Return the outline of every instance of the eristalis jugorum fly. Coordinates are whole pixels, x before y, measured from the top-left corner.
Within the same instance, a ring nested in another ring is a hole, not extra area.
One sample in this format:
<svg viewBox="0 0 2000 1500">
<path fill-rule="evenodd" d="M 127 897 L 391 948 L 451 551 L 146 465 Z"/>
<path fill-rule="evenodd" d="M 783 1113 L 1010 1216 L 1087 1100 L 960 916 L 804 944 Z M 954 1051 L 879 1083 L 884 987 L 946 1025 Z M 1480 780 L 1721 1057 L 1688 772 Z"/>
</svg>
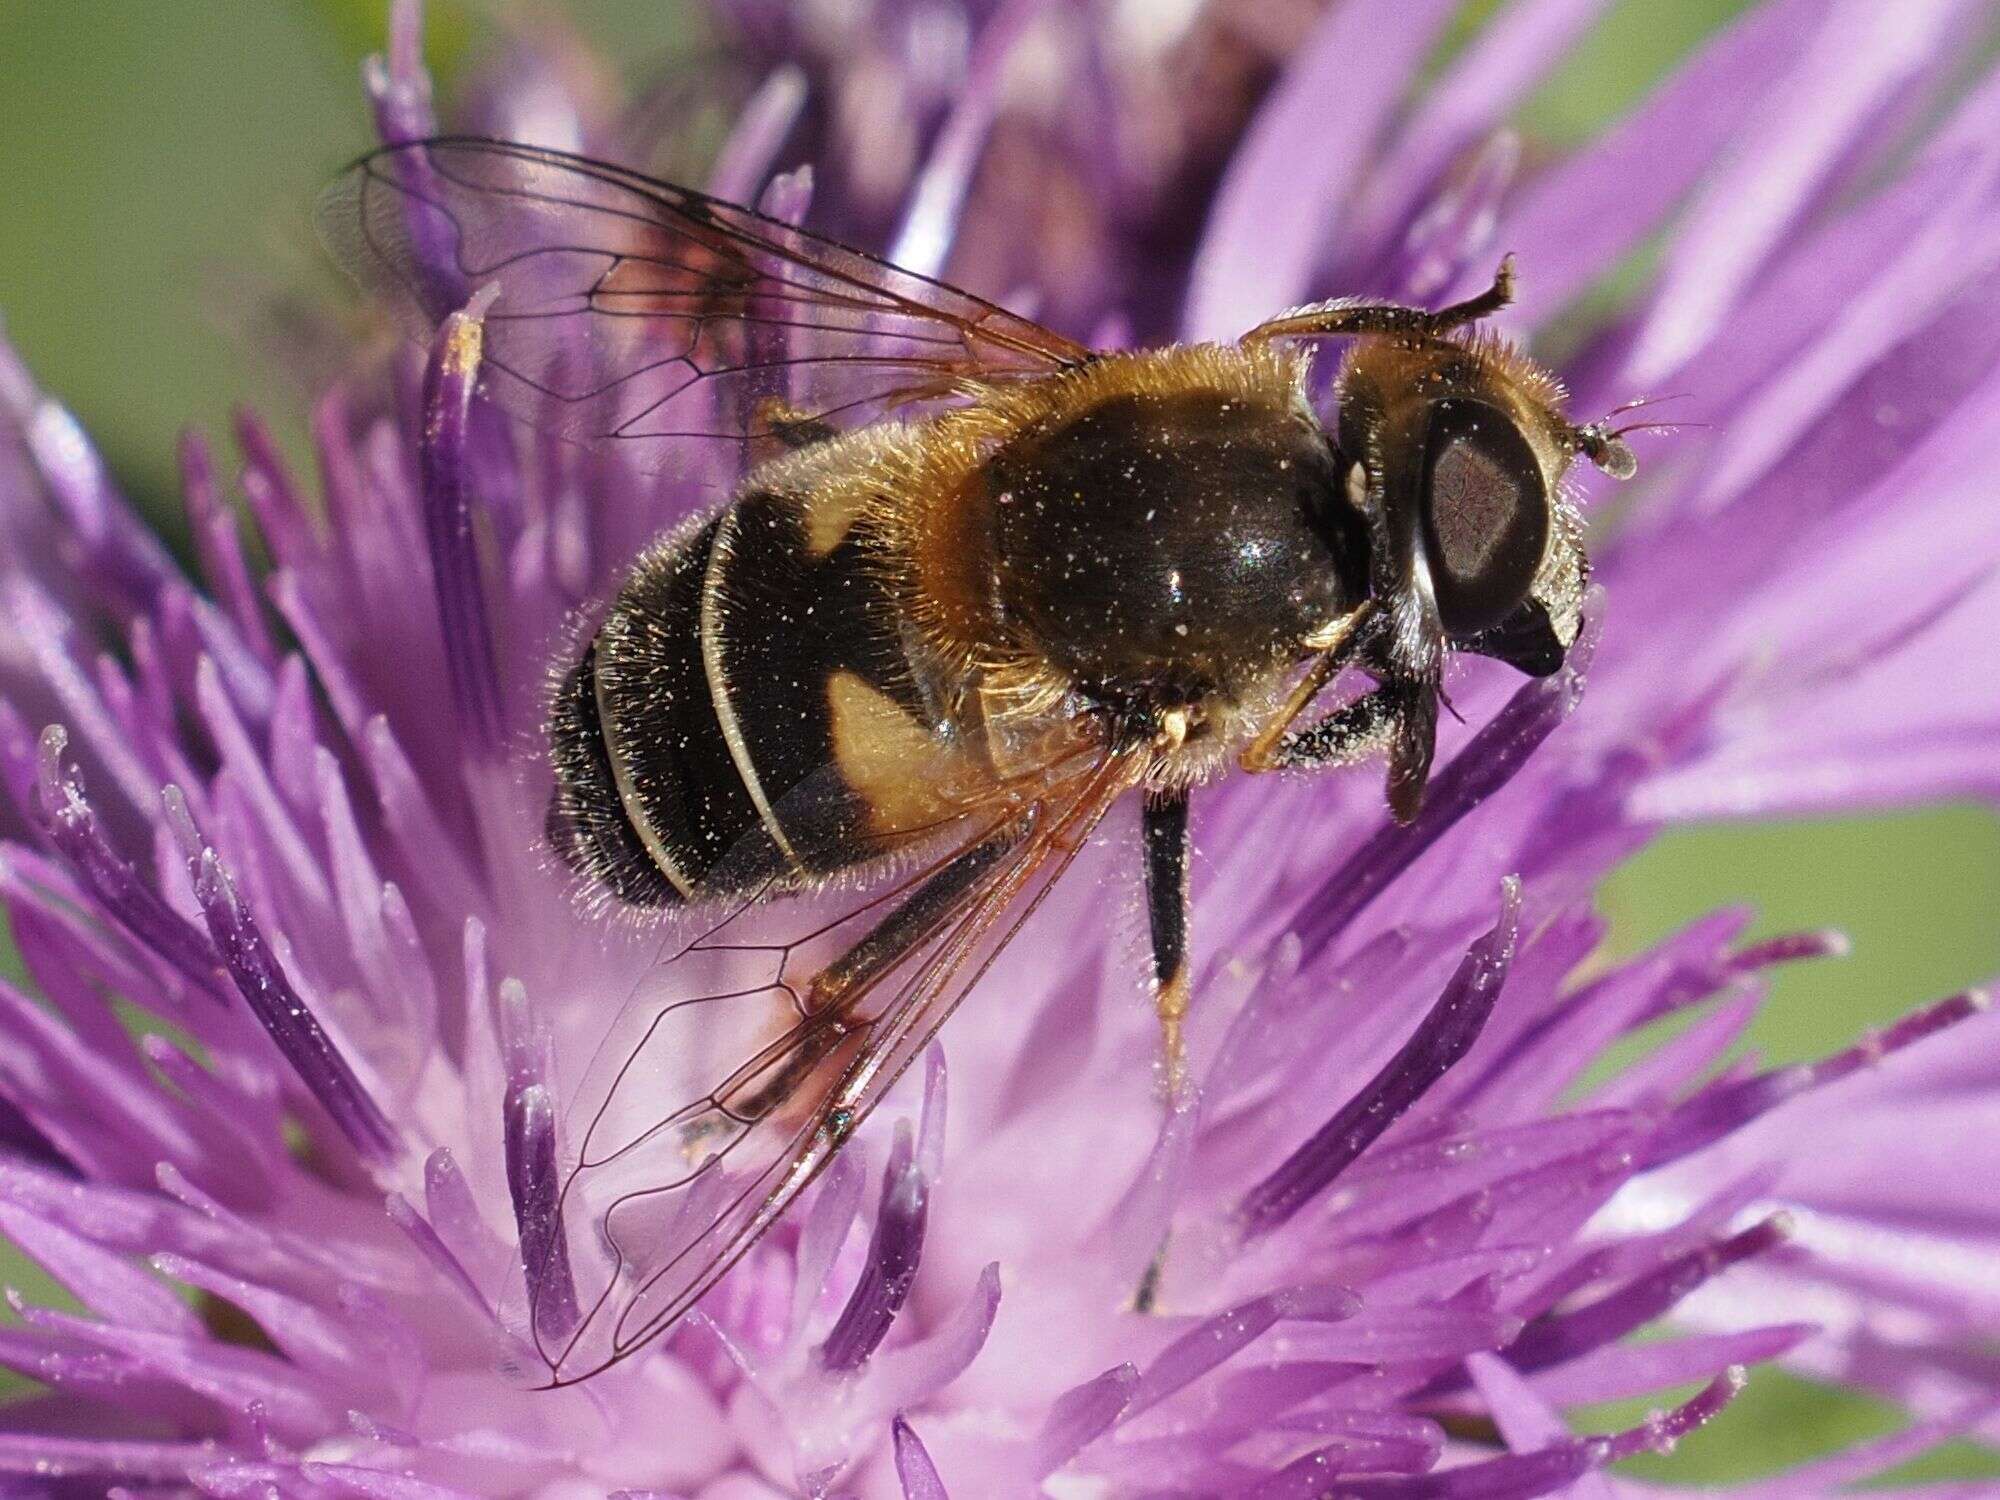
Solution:
<svg viewBox="0 0 2000 1500">
<path fill-rule="evenodd" d="M 563 436 L 600 440 L 657 469 L 706 447 L 729 452 L 731 497 L 643 550 L 579 651 L 560 664 L 548 731 L 555 786 L 547 833 L 559 859 L 617 907 L 723 914 L 665 967 L 686 977 L 631 1013 L 602 1102 L 570 1143 L 560 1225 L 529 1269 L 532 1334 L 554 1385 L 615 1363 L 674 1324 L 781 1215 L 917 1056 L 1121 796 L 1137 793 L 1165 1088 L 1181 1089 L 1188 985 L 1187 830 L 1191 789 L 1225 772 L 1334 768 L 1384 753 L 1392 816 L 1415 817 L 1429 776 L 1446 653 L 1476 651 L 1538 676 L 1558 670 L 1578 630 L 1588 562 L 1562 479 L 1579 455 L 1621 478 L 1635 465 L 1618 432 L 1569 422 L 1558 382 L 1475 324 L 1511 300 L 1510 262 L 1483 294 L 1438 310 L 1341 300 L 1286 311 L 1229 344 L 1095 351 L 977 297 L 746 208 L 605 164 L 496 140 L 440 139 L 385 149 L 358 162 L 323 203 L 325 237 L 357 277 L 433 323 L 480 294 L 484 391 L 504 407 Z M 714 933 L 837 888 L 855 893 L 845 914 L 731 946 Z M 1332 432 L 1309 400 L 1310 349 L 1316 340 L 1345 341 Z M 1332 708 L 1314 706 L 1348 666 L 1374 684 Z M 767 981 L 740 978 L 746 950 L 773 959 Z M 739 963 L 704 988 L 700 962 L 720 953 Z"/>
</svg>

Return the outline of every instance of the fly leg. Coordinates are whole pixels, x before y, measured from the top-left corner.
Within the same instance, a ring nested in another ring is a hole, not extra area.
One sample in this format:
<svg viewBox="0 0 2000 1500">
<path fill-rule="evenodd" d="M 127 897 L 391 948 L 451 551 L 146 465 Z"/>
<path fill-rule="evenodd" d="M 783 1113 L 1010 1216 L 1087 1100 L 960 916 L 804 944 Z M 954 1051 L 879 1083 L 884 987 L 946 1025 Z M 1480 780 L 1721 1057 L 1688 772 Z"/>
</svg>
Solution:
<svg viewBox="0 0 2000 1500">
<path fill-rule="evenodd" d="M 1329 769 L 1350 765 L 1389 747 L 1396 730 L 1397 708 L 1392 690 L 1385 684 L 1328 713 L 1302 729 L 1282 732 L 1265 753 L 1253 759 L 1247 752 L 1241 761 L 1245 769 L 1253 772 L 1298 769 Z"/>
<path fill-rule="evenodd" d="M 1171 1108 L 1182 1100 L 1187 1083 L 1183 1026 L 1190 998 L 1188 963 L 1189 900 L 1187 861 L 1189 791 L 1184 787 L 1149 790 L 1143 803 L 1142 825 L 1155 1002 L 1162 1038 L 1166 1097 Z M 1130 1304 L 1135 1312 L 1149 1313 L 1155 1310 L 1168 1249 L 1164 1239 L 1143 1274 Z"/>
<path fill-rule="evenodd" d="M 1239 759 L 1243 769 L 1254 772 L 1278 769 L 1280 749 L 1296 737 L 1289 733 L 1291 724 L 1355 657 L 1374 625 L 1377 608 L 1372 601 L 1365 601 L 1309 642 L 1319 653 L 1279 710 L 1244 750 Z"/>
<path fill-rule="evenodd" d="M 1183 1026 L 1190 999 L 1188 964 L 1189 899 L 1187 862 L 1189 790 L 1183 787 L 1150 791 L 1146 797 L 1142 815 L 1147 898 L 1156 1011 L 1161 1030 L 1168 1097 L 1177 1099 L 1185 1084 L 1185 1049 Z"/>
<path fill-rule="evenodd" d="M 717 1099 L 728 1115 L 740 1122 L 753 1121 L 784 1105 L 802 1083 L 836 1049 L 873 1024 L 868 1018 L 846 1014 L 856 1001 L 944 929 L 964 897 L 998 861 L 1022 842 L 1032 826 L 1032 817 L 1019 818 L 949 858 L 863 936 L 820 968 L 806 984 L 798 1000 L 802 1017 L 783 1041 L 772 1046 L 752 1067 L 718 1091 Z"/>
<path fill-rule="evenodd" d="M 1331 769 L 1350 765 L 1379 752 L 1387 751 L 1389 762 L 1387 790 L 1390 807 L 1398 822 L 1409 824 L 1420 810 L 1435 743 L 1437 696 L 1435 686 L 1394 678 L 1298 730 L 1277 732 L 1268 745 L 1254 744 L 1239 760 L 1244 769 L 1255 772 L 1295 769 Z"/>
<path fill-rule="evenodd" d="M 1313 700 L 1358 655 L 1365 655 L 1377 625 L 1375 605 L 1365 602 L 1311 643 L 1322 651 L 1274 716 L 1239 755 L 1239 765 L 1248 772 L 1342 767 L 1385 749 L 1389 757 L 1388 800 L 1397 820 L 1407 824 L 1419 811 L 1434 749 L 1438 693 L 1435 681 L 1400 674 L 1383 676 L 1378 687 L 1297 730 L 1291 727 Z M 1380 666 L 1369 668 L 1382 677 Z"/>
<path fill-rule="evenodd" d="M 1397 304 L 1338 300 L 1301 307 L 1258 326 L 1244 337 L 1245 344 L 1287 337 L 1336 337 L 1374 335 L 1435 336 L 1488 317 L 1512 303 L 1514 292 L 1514 262 L 1511 254 L 1502 260 L 1491 286 L 1479 295 L 1441 309 L 1429 310 Z"/>
<path fill-rule="evenodd" d="M 1005 854 L 1018 846 L 1027 835 L 1032 819 L 1020 818 L 1000 828 L 948 860 L 920 883 L 906 899 L 856 942 L 821 968 L 808 984 L 803 999 L 808 1018 L 845 1003 L 893 969 L 938 930 L 961 897 Z"/>
</svg>

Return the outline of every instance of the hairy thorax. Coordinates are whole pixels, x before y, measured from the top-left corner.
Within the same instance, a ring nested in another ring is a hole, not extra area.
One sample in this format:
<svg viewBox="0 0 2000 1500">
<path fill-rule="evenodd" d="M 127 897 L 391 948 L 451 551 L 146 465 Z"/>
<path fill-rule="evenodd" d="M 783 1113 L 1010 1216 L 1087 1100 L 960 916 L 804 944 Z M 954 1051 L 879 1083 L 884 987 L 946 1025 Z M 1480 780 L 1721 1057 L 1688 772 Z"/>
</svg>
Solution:
<svg viewBox="0 0 2000 1500">
<path fill-rule="evenodd" d="M 879 528 L 910 618 L 957 673 L 1036 710 L 1079 699 L 1145 723 L 1170 714 L 1192 742 L 1227 737 L 1243 706 L 1263 699 L 1274 676 L 1298 659 L 1304 639 L 1352 606 L 1365 587 L 1365 545 L 1337 504 L 1336 459 L 1302 398 L 1303 362 L 1288 352 L 1197 346 L 1102 358 L 1074 374 L 999 395 L 882 444 L 868 523 Z"/>
</svg>

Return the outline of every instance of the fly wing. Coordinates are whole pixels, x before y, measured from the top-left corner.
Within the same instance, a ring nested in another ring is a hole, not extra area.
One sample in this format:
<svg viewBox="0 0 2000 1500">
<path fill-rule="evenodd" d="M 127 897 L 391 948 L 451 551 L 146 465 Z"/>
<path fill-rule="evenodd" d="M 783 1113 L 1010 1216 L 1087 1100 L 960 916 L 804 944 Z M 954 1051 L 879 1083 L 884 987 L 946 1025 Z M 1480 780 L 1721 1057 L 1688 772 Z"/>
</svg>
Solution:
<svg viewBox="0 0 2000 1500">
<path fill-rule="evenodd" d="M 654 971 L 657 983 L 633 995 L 607 1041 L 572 1128 L 575 1159 L 561 1190 L 559 1228 L 539 1263 L 525 1266 L 529 1331 L 551 1384 L 571 1384 L 623 1360 L 674 1325 L 769 1229 L 868 1116 L 1056 881 L 1114 800 L 1144 774 L 1144 753 L 1102 748 L 1052 771 L 1034 790 L 969 816 L 925 868 L 835 921 L 816 923 L 798 908 L 748 899 Z M 898 922 L 895 963 L 856 958 Z"/>
<path fill-rule="evenodd" d="M 499 289 L 485 316 L 486 387 L 498 402 L 536 425 L 571 438 L 615 440 L 649 468 L 665 467 L 682 438 L 752 439 L 869 420 L 900 404 L 949 394 L 967 384 L 1049 374 L 1089 358 L 1086 348 L 978 297 L 737 205 L 600 162 L 529 146 L 474 138 L 441 138 L 385 148 L 360 160 L 323 196 L 318 217 L 324 239 L 353 276 L 383 294 L 420 328 L 434 324 L 488 285 Z"/>
</svg>

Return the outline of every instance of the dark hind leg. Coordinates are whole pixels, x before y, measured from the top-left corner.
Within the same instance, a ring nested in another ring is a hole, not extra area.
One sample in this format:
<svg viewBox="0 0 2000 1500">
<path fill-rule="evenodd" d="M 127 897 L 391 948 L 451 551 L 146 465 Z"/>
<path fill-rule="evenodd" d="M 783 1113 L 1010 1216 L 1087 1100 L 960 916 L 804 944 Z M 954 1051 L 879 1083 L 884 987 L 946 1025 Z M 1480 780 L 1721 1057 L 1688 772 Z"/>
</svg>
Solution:
<svg viewBox="0 0 2000 1500">
<path fill-rule="evenodd" d="M 1189 1002 L 1189 898 L 1187 862 L 1189 793 L 1185 787 L 1148 792 L 1143 809 L 1143 835 L 1155 1002 L 1162 1038 L 1168 1094 L 1177 1096 L 1185 1083 L 1185 1048 L 1183 1025 Z"/>
<path fill-rule="evenodd" d="M 787 1038 L 723 1093 L 746 1089 L 745 1097 L 728 1099 L 727 1112 L 740 1121 L 754 1120 L 784 1105 L 804 1078 L 858 1029 L 871 1024 L 867 1018 L 845 1016 L 841 1012 L 937 935 L 956 913 L 960 902 L 992 867 L 1027 836 L 1030 821 L 1023 819 L 998 830 L 950 858 L 931 873 L 868 932 L 816 971 L 797 998 L 803 1017 Z M 775 1066 L 776 1071 L 758 1082 L 756 1074 Z"/>
<path fill-rule="evenodd" d="M 960 900 L 993 865 L 1026 837 L 1028 822 L 1021 820 L 1000 829 L 957 854 L 924 879 L 909 896 L 860 939 L 817 972 L 807 986 L 803 1002 L 808 1015 L 839 1004 L 875 983 L 936 932 Z"/>
<path fill-rule="evenodd" d="M 1147 899 L 1156 1010 L 1162 1034 L 1165 1087 L 1170 1105 L 1181 1098 L 1187 1082 L 1183 1025 L 1189 1002 L 1188 792 L 1187 788 L 1149 790 L 1143 807 L 1142 820 Z M 1142 1275 L 1131 1304 L 1136 1312 L 1149 1313 L 1155 1309 L 1167 1248 L 1164 1240 Z"/>
</svg>

